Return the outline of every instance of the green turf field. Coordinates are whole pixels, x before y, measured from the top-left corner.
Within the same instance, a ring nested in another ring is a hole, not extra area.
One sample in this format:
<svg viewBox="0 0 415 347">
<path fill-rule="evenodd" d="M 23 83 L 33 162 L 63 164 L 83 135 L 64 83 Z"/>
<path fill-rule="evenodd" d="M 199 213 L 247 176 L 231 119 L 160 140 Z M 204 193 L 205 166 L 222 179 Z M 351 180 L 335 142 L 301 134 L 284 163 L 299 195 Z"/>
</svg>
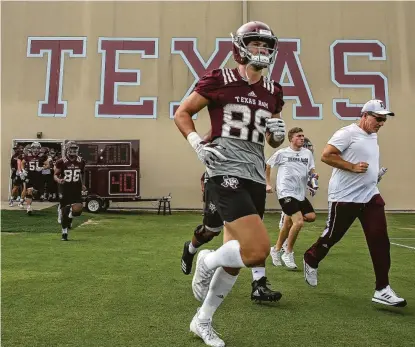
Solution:
<svg viewBox="0 0 415 347">
<path fill-rule="evenodd" d="M 183 275 L 180 268 L 182 246 L 202 218 L 199 213 L 173 213 L 172 217 L 152 214 L 86 214 L 75 220 L 69 243 L 60 241 L 60 228 L 56 221 L 55 207 L 26 216 L 25 211 L 2 211 L 2 296 L 2 346 L 7 347 L 117 347 L 173 347 L 204 346 L 203 342 L 189 333 L 189 324 L 199 303 L 192 296 L 191 277 Z M 323 230 L 326 215 L 318 215 L 318 220 L 312 225 L 306 225 L 296 245 L 296 261 L 301 270 L 294 272 L 272 266 L 271 259 L 267 260 L 267 274 L 273 288 L 282 291 L 283 297 L 280 302 L 266 305 L 253 304 L 250 300 L 251 271 L 245 268 L 232 291 L 215 315 L 214 326 L 228 346 L 241 347 L 272 346 L 415 346 L 415 248 L 415 214 L 388 215 L 389 232 L 392 242 L 413 247 L 409 248 L 392 245 L 391 286 L 397 293 L 407 299 L 409 305 L 402 309 L 385 307 L 371 302 L 374 286 L 374 277 L 371 263 L 363 234 L 357 223 L 321 264 L 318 288 L 308 287 L 303 278 L 301 256 L 305 249 L 312 244 Z M 276 241 L 279 214 L 267 214 L 265 218 L 272 240 Z M 221 239 L 215 239 L 208 247 L 215 248 L 220 245 Z"/>
</svg>

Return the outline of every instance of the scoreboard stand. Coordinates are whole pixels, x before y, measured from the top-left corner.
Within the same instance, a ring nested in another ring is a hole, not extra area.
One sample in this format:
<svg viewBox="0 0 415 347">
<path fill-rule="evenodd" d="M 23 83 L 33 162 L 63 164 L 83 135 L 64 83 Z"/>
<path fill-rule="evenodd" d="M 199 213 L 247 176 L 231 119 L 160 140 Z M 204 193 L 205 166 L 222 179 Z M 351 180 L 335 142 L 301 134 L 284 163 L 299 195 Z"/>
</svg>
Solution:
<svg viewBox="0 0 415 347">
<path fill-rule="evenodd" d="M 76 142 L 79 147 L 80 156 L 86 161 L 85 172 L 85 185 L 87 188 L 87 193 L 85 197 L 86 208 L 89 212 L 96 213 L 107 210 L 110 206 L 110 202 L 154 201 L 159 203 L 158 214 L 163 210 L 164 216 L 167 212 L 171 214 L 170 202 L 171 196 L 167 196 L 155 198 L 142 198 L 140 194 L 139 168 L 140 140 L 81 140 Z"/>
</svg>

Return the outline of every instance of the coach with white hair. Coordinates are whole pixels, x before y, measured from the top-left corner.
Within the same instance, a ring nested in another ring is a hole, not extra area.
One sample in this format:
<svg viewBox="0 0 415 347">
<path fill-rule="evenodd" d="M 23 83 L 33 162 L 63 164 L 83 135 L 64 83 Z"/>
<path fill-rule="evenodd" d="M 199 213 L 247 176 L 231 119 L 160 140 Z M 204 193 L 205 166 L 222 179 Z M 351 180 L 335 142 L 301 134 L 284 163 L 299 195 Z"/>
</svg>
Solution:
<svg viewBox="0 0 415 347">
<path fill-rule="evenodd" d="M 373 264 L 376 280 L 376 288 L 372 301 L 391 306 L 403 307 L 407 305 L 406 300 L 398 296 L 389 285 L 389 272 L 391 263 L 390 254 L 390 244 L 387 229 L 386 217 L 384 208 L 385 203 L 380 194 L 377 185 L 380 178 L 379 161 L 379 149 L 377 137 L 377 133 L 387 120 L 388 116 L 394 116 L 394 113 L 386 109 L 384 102 L 380 100 L 370 100 L 362 107 L 361 116 L 358 122 L 344 127 L 335 132 L 324 148 L 321 159 L 325 163 L 333 167 L 328 189 L 329 213 L 326 228 L 321 236 L 314 245 L 304 253 L 304 274 L 306 282 L 312 286 L 317 286 L 317 269 L 319 264 L 325 257 L 333 246 L 341 240 L 356 218 L 360 220 L 367 242 Z"/>
</svg>

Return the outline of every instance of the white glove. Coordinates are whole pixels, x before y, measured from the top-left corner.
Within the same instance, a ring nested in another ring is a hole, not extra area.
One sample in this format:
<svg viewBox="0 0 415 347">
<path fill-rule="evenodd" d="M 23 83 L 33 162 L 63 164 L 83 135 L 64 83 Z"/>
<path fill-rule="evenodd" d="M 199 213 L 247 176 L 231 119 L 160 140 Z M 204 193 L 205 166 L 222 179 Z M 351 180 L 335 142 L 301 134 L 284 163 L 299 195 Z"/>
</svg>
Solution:
<svg viewBox="0 0 415 347">
<path fill-rule="evenodd" d="M 187 139 L 196 152 L 199 158 L 204 165 L 210 169 L 214 169 L 216 165 L 221 165 L 223 161 L 225 161 L 228 159 L 221 153 L 225 151 L 225 148 L 219 145 L 213 143 L 209 143 L 202 140 L 200 136 L 195 132 L 191 132 L 187 137 Z"/>
<path fill-rule="evenodd" d="M 273 136 L 276 141 L 280 141 L 284 139 L 286 131 L 285 126 L 285 121 L 279 118 L 267 118 L 266 121 L 266 127 L 269 132 L 273 134 Z"/>
<path fill-rule="evenodd" d="M 386 173 L 388 169 L 384 167 L 383 167 L 379 170 L 378 175 L 378 182 L 377 180 L 378 184 L 380 180 L 381 180 L 383 175 L 386 174 Z"/>
<path fill-rule="evenodd" d="M 20 173 L 20 176 L 21 180 L 25 181 L 23 180 L 25 180 L 27 176 L 27 172 L 24 170 L 23 169 Z"/>
</svg>

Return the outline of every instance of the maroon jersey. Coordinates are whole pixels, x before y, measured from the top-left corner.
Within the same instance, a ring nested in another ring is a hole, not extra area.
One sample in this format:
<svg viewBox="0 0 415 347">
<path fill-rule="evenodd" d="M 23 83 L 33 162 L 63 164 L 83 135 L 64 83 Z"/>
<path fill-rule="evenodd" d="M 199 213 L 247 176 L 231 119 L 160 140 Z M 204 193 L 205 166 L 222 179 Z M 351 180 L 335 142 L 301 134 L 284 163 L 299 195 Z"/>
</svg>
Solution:
<svg viewBox="0 0 415 347">
<path fill-rule="evenodd" d="M 84 174 L 85 162 L 82 158 L 78 156 L 72 160 L 65 156 L 57 161 L 55 165 L 56 169 L 60 170 L 58 178 L 64 179 L 65 183 L 64 184 L 64 188 L 69 187 L 73 187 L 77 186 L 81 187 L 82 184 L 81 177 Z"/>
<path fill-rule="evenodd" d="M 280 113 L 284 104 L 282 86 L 276 82 L 264 76 L 256 83 L 250 85 L 246 80 L 240 76 L 238 69 L 228 69 L 224 68 L 211 71 L 201 78 L 195 86 L 194 91 L 209 100 L 208 109 L 211 118 L 212 136 L 212 142 L 217 143 L 226 148 L 226 156 L 228 160 L 214 169 L 207 169 L 207 173 L 211 177 L 219 175 L 231 175 L 248 179 L 265 184 L 265 168 L 264 147 L 265 143 L 266 119 L 275 114 Z"/>
<path fill-rule="evenodd" d="M 25 155 L 23 159 L 24 159 L 25 165 L 24 163 L 25 169 L 29 174 L 34 174 L 40 172 L 43 167 L 45 160 L 46 159 L 42 156 L 38 155 L 37 156 L 31 155 Z"/>
<path fill-rule="evenodd" d="M 196 85 L 194 91 L 206 98 L 210 101 L 208 108 L 211 120 L 212 130 L 212 139 L 219 137 L 228 137 L 252 142 L 264 145 L 265 141 L 265 120 L 275 114 L 280 113 L 284 104 L 282 88 L 279 84 L 263 76 L 256 84 L 249 85 L 247 81 L 241 77 L 237 69 L 217 69 L 212 71 L 201 78 Z"/>
<path fill-rule="evenodd" d="M 23 155 L 21 154 L 17 154 L 17 153 L 12 156 L 10 164 L 10 167 L 13 172 L 16 172 L 18 168 L 18 160 L 22 160 L 23 159 Z"/>
</svg>

